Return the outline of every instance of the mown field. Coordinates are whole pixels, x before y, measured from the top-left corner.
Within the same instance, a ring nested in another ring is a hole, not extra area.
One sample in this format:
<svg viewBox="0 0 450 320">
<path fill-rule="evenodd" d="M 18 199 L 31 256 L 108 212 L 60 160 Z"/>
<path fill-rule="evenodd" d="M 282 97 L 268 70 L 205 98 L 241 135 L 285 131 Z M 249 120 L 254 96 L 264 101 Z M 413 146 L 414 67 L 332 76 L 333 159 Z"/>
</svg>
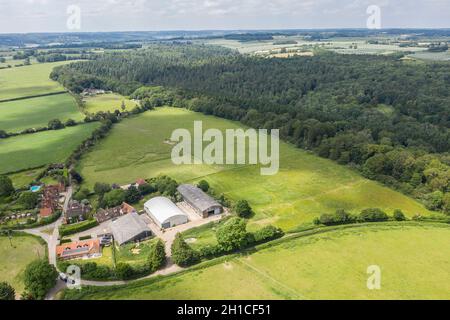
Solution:
<svg viewBox="0 0 450 320">
<path fill-rule="evenodd" d="M 9 175 L 9 177 L 12 181 L 14 186 L 16 189 L 24 187 L 28 185 L 37 178 L 39 174 L 43 168 L 39 168 L 35 169 L 22 171 L 15 173 Z"/>
<path fill-rule="evenodd" d="M 85 185 L 91 189 L 96 182 L 103 182 L 125 184 L 134 181 L 138 178 L 149 178 L 162 174 L 166 174 L 181 182 L 195 182 L 201 179 L 206 179 L 218 193 L 223 193 L 232 200 L 245 199 L 249 201 L 256 213 L 250 227 L 271 223 L 288 230 L 294 228 L 300 224 L 311 222 L 314 217 L 326 212 L 330 213 L 341 207 L 355 213 L 367 207 L 379 207 L 390 213 L 397 208 L 401 209 L 409 216 L 419 213 L 424 214 L 429 213 L 421 204 L 410 198 L 374 182 L 363 178 L 357 173 L 343 166 L 338 165 L 328 159 L 323 159 L 284 143 L 280 143 L 280 172 L 273 176 L 261 176 L 259 166 L 210 165 L 174 165 L 171 160 L 171 151 L 174 146 L 167 142 L 173 130 L 180 128 L 193 129 L 193 121 L 202 120 L 204 128 L 231 129 L 241 127 L 238 123 L 177 108 L 161 108 L 123 121 L 114 127 L 109 136 L 102 141 L 83 157 L 78 168 L 85 179 Z"/>
<path fill-rule="evenodd" d="M 121 106 L 123 101 L 127 111 L 131 111 L 137 104 L 129 99 L 118 94 L 112 93 L 108 93 L 106 94 L 102 94 L 91 97 L 88 97 L 84 99 L 85 104 L 84 108 L 84 112 L 94 114 L 101 111 L 106 112 L 108 111 L 113 112 L 116 110 L 122 111 Z"/>
<path fill-rule="evenodd" d="M 31 128 L 46 127 L 50 119 L 58 119 L 64 122 L 69 119 L 80 121 L 85 117 L 79 111 L 75 101 L 70 94 L 59 94 L 49 96 L 26 99 L 0 103 L 0 129 L 9 132 L 19 132 L 25 129 Z"/>
<path fill-rule="evenodd" d="M 227 262 L 165 278 L 146 280 L 125 286 L 110 288 L 93 288 L 80 293 L 68 290 L 65 298 L 86 299 L 225 299 L 297 299 L 301 300 L 320 299 L 450 299 L 450 249 L 448 245 L 450 238 L 450 230 L 449 226 L 432 224 L 420 225 L 380 224 L 376 225 L 345 229 L 289 240 L 275 246 L 260 250 L 255 253 L 231 259 Z M 367 268 L 373 264 L 381 268 L 381 290 L 371 290 L 367 289 Z"/>
<path fill-rule="evenodd" d="M 0 101 L 8 99 L 32 96 L 37 95 L 62 91 L 65 90 L 60 84 L 51 80 L 49 76 L 54 67 L 69 63 L 65 61 L 63 62 L 33 64 L 33 65 L 0 70 Z"/>
<path fill-rule="evenodd" d="M 17 136 L 0 140 L 0 174 L 8 173 L 31 168 L 35 168 L 50 163 L 64 162 L 71 153 L 80 143 L 91 135 L 92 131 L 99 127 L 99 123 L 91 123 L 70 127 L 61 130 L 55 130 Z"/>
<path fill-rule="evenodd" d="M 0 236 L 0 282 L 5 281 L 11 284 L 16 289 L 16 294 L 20 294 L 24 290 L 23 277 L 23 273 L 27 264 L 39 258 L 45 258 L 45 247 L 34 238 L 30 236 L 14 236 L 11 241 L 13 246 L 12 248 L 8 237 Z"/>
</svg>

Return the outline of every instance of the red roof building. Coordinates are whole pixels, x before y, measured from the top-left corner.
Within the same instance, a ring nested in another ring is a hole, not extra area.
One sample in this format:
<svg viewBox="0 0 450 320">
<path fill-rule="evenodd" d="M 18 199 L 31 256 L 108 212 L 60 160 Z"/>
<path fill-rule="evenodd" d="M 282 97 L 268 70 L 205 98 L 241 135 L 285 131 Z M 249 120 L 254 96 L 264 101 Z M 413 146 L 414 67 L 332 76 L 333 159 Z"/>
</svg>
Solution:
<svg viewBox="0 0 450 320">
<path fill-rule="evenodd" d="M 74 259 L 81 258 L 87 258 L 96 257 L 100 256 L 101 252 L 100 242 L 99 239 L 91 239 L 89 240 L 69 243 L 65 243 L 61 245 L 56 247 L 56 254 L 59 259 L 64 260 Z"/>
</svg>

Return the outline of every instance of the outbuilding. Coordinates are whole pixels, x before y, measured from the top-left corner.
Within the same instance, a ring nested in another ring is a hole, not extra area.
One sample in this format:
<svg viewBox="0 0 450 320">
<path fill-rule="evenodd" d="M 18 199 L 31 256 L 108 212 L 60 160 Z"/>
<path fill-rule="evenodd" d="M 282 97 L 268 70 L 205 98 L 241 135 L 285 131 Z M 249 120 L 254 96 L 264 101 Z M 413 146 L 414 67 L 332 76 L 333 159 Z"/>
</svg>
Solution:
<svg viewBox="0 0 450 320">
<path fill-rule="evenodd" d="M 144 204 L 144 208 L 146 212 L 150 217 L 160 228 L 164 229 L 174 227 L 178 225 L 184 224 L 188 222 L 188 218 L 187 214 L 182 211 L 178 206 L 169 199 L 165 197 L 156 197 L 151 199 Z"/>
<path fill-rule="evenodd" d="M 215 214 L 219 214 L 223 212 L 223 206 L 220 204 L 210 196 L 204 192 L 199 188 L 193 185 L 187 184 L 182 184 L 177 189 L 183 198 L 185 202 L 197 212 L 201 217 L 206 218 L 211 215 Z"/>
<path fill-rule="evenodd" d="M 136 212 L 132 212 L 122 216 L 117 219 L 112 221 L 110 227 L 114 237 L 114 240 L 120 245 L 136 241 L 140 241 L 145 239 L 151 236 L 152 234 L 150 229 L 140 216 Z"/>
</svg>

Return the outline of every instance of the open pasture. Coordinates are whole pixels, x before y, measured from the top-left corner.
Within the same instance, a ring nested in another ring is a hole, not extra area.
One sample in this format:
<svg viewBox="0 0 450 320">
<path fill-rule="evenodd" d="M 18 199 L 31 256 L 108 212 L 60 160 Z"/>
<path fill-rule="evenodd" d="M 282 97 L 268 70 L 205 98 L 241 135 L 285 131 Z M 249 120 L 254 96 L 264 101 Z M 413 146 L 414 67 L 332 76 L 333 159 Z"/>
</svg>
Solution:
<svg viewBox="0 0 450 320">
<path fill-rule="evenodd" d="M 85 104 L 84 107 L 84 111 L 87 113 L 94 114 L 101 111 L 105 112 L 110 111 L 108 112 L 113 112 L 116 110 L 122 111 L 121 107 L 123 101 L 125 104 L 125 111 L 131 111 L 138 104 L 118 94 L 112 93 L 107 93 L 105 94 L 100 94 L 92 97 L 88 97 L 84 99 Z"/>
<path fill-rule="evenodd" d="M 69 119 L 80 121 L 85 117 L 79 111 L 75 101 L 69 93 L 33 98 L 0 103 L 0 129 L 9 132 L 19 132 L 25 129 L 31 128 L 46 127 L 49 121 L 53 119 L 58 119 L 64 122 Z"/>
<path fill-rule="evenodd" d="M 448 246 L 450 239 L 450 227 L 443 225 L 420 225 L 378 224 L 328 232 L 285 241 L 279 244 L 211 266 L 159 279 L 150 279 L 119 287 L 100 287 L 80 292 L 67 291 L 66 298 L 85 299 L 207 299 L 296 299 L 300 300 L 325 299 L 450 299 L 450 252 Z M 369 290 L 367 286 L 368 274 L 366 269 L 374 264 L 381 269 L 381 290 Z"/>
<path fill-rule="evenodd" d="M 83 157 L 78 167 L 85 180 L 85 185 L 91 189 L 96 182 L 116 183 L 120 185 L 132 182 L 139 178 L 149 178 L 165 173 L 180 182 L 194 183 L 202 179 L 206 179 L 218 194 L 223 193 L 232 200 L 247 199 L 257 214 L 251 221 L 250 228 L 271 223 L 288 230 L 304 223 L 308 223 L 322 213 L 331 213 L 340 208 L 355 212 L 368 207 L 379 207 L 390 213 L 397 208 L 401 209 L 409 216 L 420 213 L 425 215 L 429 213 L 420 203 L 398 192 L 392 190 L 377 183 L 363 178 L 357 173 L 344 166 L 339 165 L 327 159 L 323 159 L 285 143 L 280 143 L 280 171 L 274 176 L 262 176 L 258 165 L 173 165 L 171 158 L 172 145 L 167 142 L 174 129 L 183 128 L 193 131 L 193 122 L 197 120 L 203 121 L 203 129 L 216 128 L 220 130 L 242 128 L 239 123 L 176 108 L 160 108 L 123 121 L 116 125 L 109 135 Z"/>
<path fill-rule="evenodd" d="M 17 296 L 24 290 L 23 277 L 23 273 L 28 263 L 40 258 L 45 258 L 45 246 L 41 244 L 38 240 L 30 236 L 23 236 L 21 235 L 12 237 L 11 244 L 7 236 L 0 236 L 0 282 L 5 281 L 11 284 L 15 288 Z"/>
<path fill-rule="evenodd" d="M 54 67 L 69 63 L 70 62 L 64 61 L 65 62 L 45 63 L 33 64 L 29 66 L 18 67 L 0 70 L 0 101 L 5 100 L 32 96 L 63 91 L 66 91 L 60 84 L 50 79 L 49 76 Z"/>
<path fill-rule="evenodd" d="M 54 130 L 22 135 L 0 140 L 0 174 L 3 174 L 31 168 L 36 168 L 46 164 L 64 162 L 71 153 L 81 142 L 88 138 L 91 134 L 99 125 L 99 123 L 90 123 L 58 130 Z"/>
</svg>

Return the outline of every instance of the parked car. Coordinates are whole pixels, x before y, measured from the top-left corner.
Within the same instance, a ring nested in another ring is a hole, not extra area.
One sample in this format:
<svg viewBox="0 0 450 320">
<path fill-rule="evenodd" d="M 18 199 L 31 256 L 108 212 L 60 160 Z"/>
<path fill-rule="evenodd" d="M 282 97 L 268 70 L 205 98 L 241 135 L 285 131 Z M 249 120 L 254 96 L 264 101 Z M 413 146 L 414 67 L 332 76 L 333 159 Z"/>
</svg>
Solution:
<svg viewBox="0 0 450 320">
<path fill-rule="evenodd" d="M 68 280 L 68 276 L 67 275 L 63 273 L 59 273 L 59 279 L 65 282 L 66 284 Z"/>
</svg>

